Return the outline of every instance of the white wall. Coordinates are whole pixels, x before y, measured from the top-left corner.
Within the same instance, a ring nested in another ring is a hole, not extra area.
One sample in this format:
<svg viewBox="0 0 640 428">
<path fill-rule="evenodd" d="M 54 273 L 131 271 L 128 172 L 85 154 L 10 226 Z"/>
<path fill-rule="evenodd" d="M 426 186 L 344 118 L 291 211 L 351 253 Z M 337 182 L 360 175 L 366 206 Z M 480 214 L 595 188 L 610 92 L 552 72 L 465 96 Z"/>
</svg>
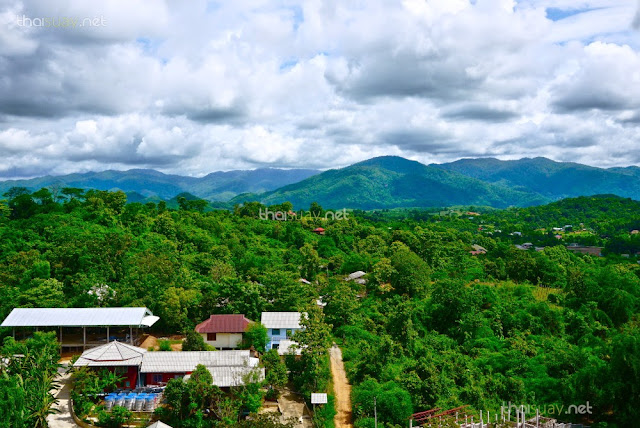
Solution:
<svg viewBox="0 0 640 428">
<path fill-rule="evenodd" d="M 217 341 L 207 341 L 207 333 L 202 333 L 203 338 L 206 344 L 208 344 L 216 348 L 230 348 L 234 349 L 237 348 L 242 340 L 242 333 L 217 333 L 216 337 Z"/>
</svg>

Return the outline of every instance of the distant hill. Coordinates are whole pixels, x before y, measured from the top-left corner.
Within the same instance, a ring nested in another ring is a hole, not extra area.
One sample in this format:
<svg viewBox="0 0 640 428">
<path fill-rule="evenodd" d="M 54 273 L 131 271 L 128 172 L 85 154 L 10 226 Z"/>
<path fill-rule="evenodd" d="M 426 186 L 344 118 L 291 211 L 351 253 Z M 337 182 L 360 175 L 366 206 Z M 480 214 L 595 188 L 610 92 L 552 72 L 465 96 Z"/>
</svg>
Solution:
<svg viewBox="0 0 640 428">
<path fill-rule="evenodd" d="M 556 200 L 569 197 L 586 196 L 601 194 L 614 194 L 619 196 L 640 199 L 640 168 L 634 167 L 605 169 L 569 162 L 557 162 L 541 157 L 507 161 L 503 161 L 493 158 L 463 159 L 450 163 L 431 166 L 448 171 L 454 172 L 495 184 L 503 185 L 518 190 L 537 193 L 552 200 Z"/>
<path fill-rule="evenodd" d="M 59 176 L 48 176 L 24 180 L 12 180 L 0 182 L 0 195 L 12 187 L 25 187 L 31 190 L 54 186 L 104 190 L 121 190 L 128 194 L 130 202 L 143 201 L 148 198 L 168 200 L 185 191 L 201 198 L 213 201 L 226 201 L 241 193 L 248 192 L 259 193 L 272 190 L 287 184 L 298 182 L 320 172 L 315 170 L 305 169 L 293 169 L 289 170 L 266 168 L 253 170 L 240 170 L 225 172 L 215 172 L 200 178 L 165 174 L 154 170 L 144 169 L 134 169 L 126 171 L 116 171 L 112 170 Z"/>
<path fill-rule="evenodd" d="M 403 207 L 428 207 L 466 204 L 505 207 L 512 205 L 526 206 L 548 202 L 546 198 L 532 192 L 516 190 L 502 185 L 489 183 L 455 172 L 394 156 L 384 156 L 361 162 L 345 168 L 327 171 L 290 185 L 258 195 L 239 195 L 229 202 L 236 203 L 253 200 L 258 200 L 266 204 L 272 204 L 288 201 L 292 202 L 296 208 L 307 208 L 311 202 L 316 201 L 326 208 L 331 207 L 337 209 L 343 208 L 364 209 Z"/>
<path fill-rule="evenodd" d="M 635 166 L 604 169 L 570 162 L 556 162 L 542 157 L 505 161 L 492 158 L 462 159 L 451 163 L 426 165 L 397 156 L 384 156 L 371 159 L 343 168 L 323 172 L 307 169 L 264 169 L 215 172 L 200 178 L 165 174 L 154 170 L 134 169 L 127 171 L 108 171 L 0 182 L 0 195 L 16 185 L 33 190 L 54 186 L 106 190 L 121 190 L 127 193 L 129 202 L 166 201 L 176 204 L 178 194 L 187 194 L 208 200 L 217 208 L 231 208 L 234 204 L 251 201 L 273 204 L 289 201 L 298 209 L 306 209 L 314 201 L 327 208 L 371 209 L 468 205 L 489 206 L 497 208 L 538 205 L 566 198 L 607 194 L 640 200 L 640 168 Z"/>
</svg>

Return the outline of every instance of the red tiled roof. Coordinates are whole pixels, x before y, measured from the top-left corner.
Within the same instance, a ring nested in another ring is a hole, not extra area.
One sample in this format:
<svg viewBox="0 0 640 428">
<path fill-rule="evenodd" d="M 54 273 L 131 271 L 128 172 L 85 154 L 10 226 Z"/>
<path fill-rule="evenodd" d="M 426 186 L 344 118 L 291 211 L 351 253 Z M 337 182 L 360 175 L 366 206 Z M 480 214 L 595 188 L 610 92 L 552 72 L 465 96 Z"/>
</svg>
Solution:
<svg viewBox="0 0 640 428">
<path fill-rule="evenodd" d="M 315 232 L 320 232 L 325 231 L 325 229 L 321 227 L 319 227 L 313 230 Z"/>
<path fill-rule="evenodd" d="M 210 318 L 197 325 L 195 330 L 199 333 L 240 333 L 245 331 L 247 327 L 252 321 L 248 320 L 243 314 L 229 314 L 225 315 L 211 315 Z"/>
</svg>

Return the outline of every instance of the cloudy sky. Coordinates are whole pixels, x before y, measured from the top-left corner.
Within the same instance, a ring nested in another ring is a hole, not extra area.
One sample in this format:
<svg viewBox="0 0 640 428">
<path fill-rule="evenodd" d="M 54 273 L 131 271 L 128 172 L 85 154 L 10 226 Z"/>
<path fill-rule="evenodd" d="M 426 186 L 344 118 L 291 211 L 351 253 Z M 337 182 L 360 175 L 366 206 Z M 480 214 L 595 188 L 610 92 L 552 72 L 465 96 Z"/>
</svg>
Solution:
<svg viewBox="0 0 640 428">
<path fill-rule="evenodd" d="M 343 166 L 378 155 L 398 155 L 428 163 L 449 161 L 464 157 L 497 157 L 503 159 L 540 156 L 601 166 L 640 164 L 640 2 L 636 0 L 236 0 L 232 1 L 84 0 L 18 1 L 0 0 L 0 178 L 11 178 L 110 169 L 152 168 L 171 173 L 202 175 L 212 171 L 270 166 L 324 168 Z"/>
</svg>

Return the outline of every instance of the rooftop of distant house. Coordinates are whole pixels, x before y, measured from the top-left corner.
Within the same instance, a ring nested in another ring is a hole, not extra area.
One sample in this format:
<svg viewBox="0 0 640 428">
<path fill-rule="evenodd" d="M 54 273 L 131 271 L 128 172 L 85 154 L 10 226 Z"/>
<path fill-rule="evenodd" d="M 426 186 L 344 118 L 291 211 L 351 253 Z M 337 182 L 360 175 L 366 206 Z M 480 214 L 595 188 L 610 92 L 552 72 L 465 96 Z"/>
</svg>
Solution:
<svg viewBox="0 0 640 428">
<path fill-rule="evenodd" d="M 262 312 L 261 322 L 266 328 L 271 329 L 275 328 L 290 329 L 299 329 L 301 328 L 300 324 L 301 314 L 300 312 Z"/>
<path fill-rule="evenodd" d="M 218 314 L 216 315 L 211 315 L 210 318 L 197 325 L 195 330 L 199 333 L 243 333 L 252 322 L 252 321 L 248 319 L 242 314 Z"/>
</svg>

